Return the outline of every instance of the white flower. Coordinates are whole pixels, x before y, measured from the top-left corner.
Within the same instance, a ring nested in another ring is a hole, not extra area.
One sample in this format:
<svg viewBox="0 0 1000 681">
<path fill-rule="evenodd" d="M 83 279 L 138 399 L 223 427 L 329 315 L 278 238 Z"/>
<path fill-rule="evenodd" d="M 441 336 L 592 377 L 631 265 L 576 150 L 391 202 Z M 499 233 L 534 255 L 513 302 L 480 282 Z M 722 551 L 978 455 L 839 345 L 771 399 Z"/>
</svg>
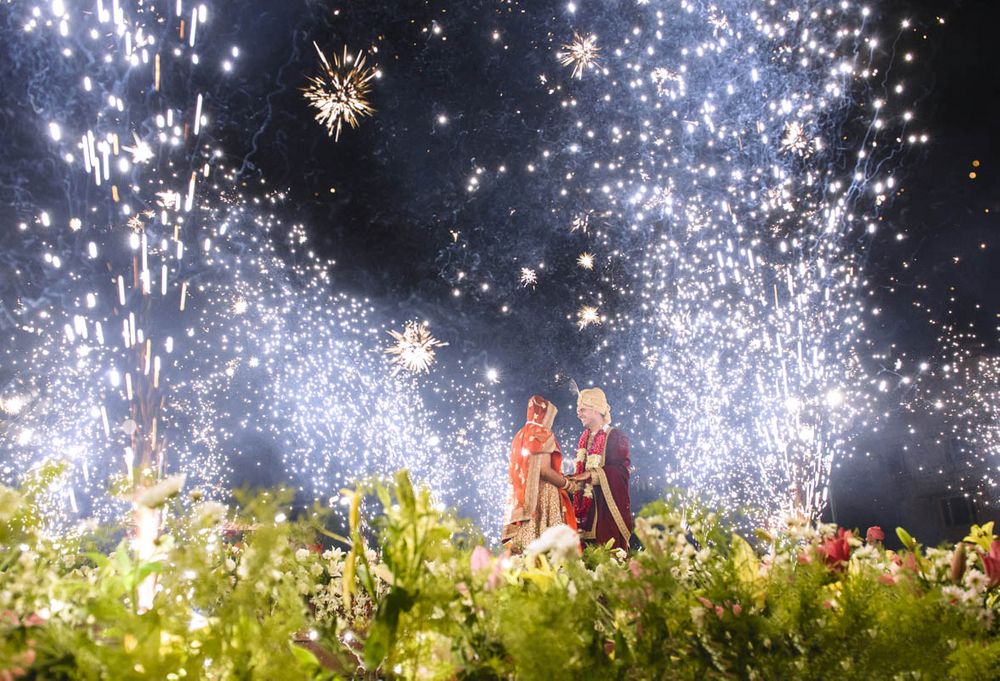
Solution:
<svg viewBox="0 0 1000 681">
<path fill-rule="evenodd" d="M 578 555 L 580 543 L 578 533 L 566 524 L 559 524 L 545 530 L 540 537 L 529 544 L 525 552 L 526 556 L 532 556 L 546 552 L 553 560 L 564 560 Z"/>
<path fill-rule="evenodd" d="M 851 558 L 858 562 L 875 564 L 879 560 L 880 556 L 878 549 L 870 545 L 865 545 L 858 548 L 852 553 Z"/>
<path fill-rule="evenodd" d="M 960 587 L 952 585 L 942 587 L 941 591 L 942 595 L 950 602 L 954 604 L 965 601 L 967 592 Z"/>
<path fill-rule="evenodd" d="M 965 573 L 964 580 L 965 585 L 973 592 L 980 593 L 986 589 L 989 583 L 989 579 L 986 574 L 977 570 L 969 570 Z"/>
<path fill-rule="evenodd" d="M 186 474 L 180 474 L 167 477 L 152 487 L 145 489 L 140 495 L 137 500 L 138 505 L 150 508 L 156 508 L 160 506 L 170 498 L 177 495 L 183 487 L 186 478 Z"/>
<path fill-rule="evenodd" d="M 588 455 L 586 458 L 586 464 L 585 466 L 587 470 L 595 470 L 601 467 L 603 457 L 600 455 Z"/>
<path fill-rule="evenodd" d="M 692 620 L 696 627 L 702 627 L 704 623 L 707 612 L 705 607 L 700 606 L 695 606 L 690 609 Z"/>
<path fill-rule="evenodd" d="M 218 502 L 211 501 L 207 501 L 198 505 L 195 510 L 195 514 L 196 520 L 199 525 L 208 527 L 217 525 L 222 523 L 225 519 L 228 509 L 225 505 Z"/>
<path fill-rule="evenodd" d="M 299 548 L 295 553 L 295 559 L 299 562 L 305 562 L 309 557 L 310 553 L 308 549 L 304 548 Z"/>
</svg>

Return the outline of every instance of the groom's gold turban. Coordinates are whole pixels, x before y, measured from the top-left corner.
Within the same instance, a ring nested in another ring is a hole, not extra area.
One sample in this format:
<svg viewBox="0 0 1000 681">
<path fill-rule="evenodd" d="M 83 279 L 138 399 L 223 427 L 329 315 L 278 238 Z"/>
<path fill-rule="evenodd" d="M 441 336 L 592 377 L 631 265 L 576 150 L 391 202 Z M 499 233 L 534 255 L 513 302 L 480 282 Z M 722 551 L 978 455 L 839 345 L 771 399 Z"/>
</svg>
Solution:
<svg viewBox="0 0 1000 681">
<path fill-rule="evenodd" d="M 580 391 L 577 402 L 577 407 L 588 407 L 596 410 L 603 416 L 605 423 L 611 422 L 611 409 L 604 392 L 599 388 L 588 388 Z"/>
</svg>

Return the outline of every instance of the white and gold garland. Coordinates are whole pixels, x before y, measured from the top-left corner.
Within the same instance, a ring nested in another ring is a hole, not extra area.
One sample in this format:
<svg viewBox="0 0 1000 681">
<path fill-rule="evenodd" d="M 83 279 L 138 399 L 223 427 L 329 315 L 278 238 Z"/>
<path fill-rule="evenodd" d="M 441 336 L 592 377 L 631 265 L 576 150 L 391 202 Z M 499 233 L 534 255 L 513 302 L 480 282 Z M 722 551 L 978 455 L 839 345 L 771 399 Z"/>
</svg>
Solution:
<svg viewBox="0 0 1000 681">
<path fill-rule="evenodd" d="M 585 463 L 584 469 L 592 473 L 591 477 L 584 487 L 584 496 L 589 499 L 593 499 L 593 485 L 594 473 L 602 468 L 604 460 L 604 454 L 588 454 L 587 449 L 583 448 L 579 448 L 576 453 L 576 461 Z"/>
</svg>

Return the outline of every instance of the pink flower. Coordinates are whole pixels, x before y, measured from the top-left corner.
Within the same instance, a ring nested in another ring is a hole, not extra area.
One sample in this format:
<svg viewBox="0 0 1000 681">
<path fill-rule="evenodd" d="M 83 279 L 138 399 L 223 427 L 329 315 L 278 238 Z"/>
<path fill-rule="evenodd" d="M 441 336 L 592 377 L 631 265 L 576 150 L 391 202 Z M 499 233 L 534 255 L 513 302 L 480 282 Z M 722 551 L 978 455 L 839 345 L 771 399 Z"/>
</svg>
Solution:
<svg viewBox="0 0 1000 681">
<path fill-rule="evenodd" d="M 884 541 L 885 537 L 883 530 L 878 526 L 872 526 L 868 528 L 866 535 L 866 543 L 871 544 Z"/>
<path fill-rule="evenodd" d="M 827 565 L 835 569 L 842 569 L 845 563 L 849 560 L 851 552 L 849 541 L 852 537 L 852 532 L 839 528 L 836 537 L 824 541 L 819 547 L 819 551 L 824 555 Z"/>
<path fill-rule="evenodd" d="M 488 549 L 483 546 L 477 546 L 473 551 L 470 559 L 472 572 L 476 572 L 487 569 L 489 568 L 492 557 Z"/>
<path fill-rule="evenodd" d="M 700 596 L 696 598 L 701 602 L 701 604 L 705 607 L 709 609 L 714 609 L 714 604 L 710 600 L 704 597 Z"/>
<path fill-rule="evenodd" d="M 41 626 L 45 621 L 38 613 L 32 613 L 24 619 L 23 624 L 26 627 Z"/>
<path fill-rule="evenodd" d="M 807 554 L 803 552 L 798 554 L 797 560 L 800 565 L 809 565 L 812 561 L 811 557 Z"/>
<path fill-rule="evenodd" d="M 629 570 L 633 577 L 640 578 L 642 574 L 642 569 L 640 565 L 635 559 L 629 561 Z"/>
<path fill-rule="evenodd" d="M 742 612 L 742 606 L 737 603 L 732 605 L 732 611 L 735 616 L 739 616 Z"/>
<path fill-rule="evenodd" d="M 493 567 L 487 579 L 486 589 L 488 591 L 495 589 L 500 583 L 502 575 L 503 561 L 498 560 L 494 562 Z"/>
<path fill-rule="evenodd" d="M 722 618 L 725 611 L 723 607 L 721 605 L 717 605 L 716 607 L 715 605 L 714 611 L 718 618 L 720 619 Z"/>
<path fill-rule="evenodd" d="M 467 598 L 470 597 L 470 591 L 467 585 L 463 582 L 456 583 L 456 589 L 462 596 Z"/>
<path fill-rule="evenodd" d="M 989 580 L 989 586 L 993 587 L 1000 584 L 1000 540 L 994 540 L 991 545 L 989 554 L 980 552 L 983 563 L 984 569 Z"/>
<path fill-rule="evenodd" d="M 897 579 L 894 575 L 888 574 L 884 574 L 879 577 L 879 581 L 883 584 L 888 586 L 892 586 L 897 583 Z"/>
</svg>

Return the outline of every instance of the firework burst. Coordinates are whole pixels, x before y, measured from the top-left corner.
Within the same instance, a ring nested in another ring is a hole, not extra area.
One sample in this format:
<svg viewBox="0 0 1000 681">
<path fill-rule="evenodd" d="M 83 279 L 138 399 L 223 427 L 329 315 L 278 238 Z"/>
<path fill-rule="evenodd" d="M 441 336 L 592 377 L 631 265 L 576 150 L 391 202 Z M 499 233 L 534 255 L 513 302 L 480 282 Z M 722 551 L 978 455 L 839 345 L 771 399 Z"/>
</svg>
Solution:
<svg viewBox="0 0 1000 681">
<path fill-rule="evenodd" d="M 577 327 L 582 330 L 592 325 L 600 325 L 602 321 L 597 306 L 583 305 L 577 310 Z"/>
<path fill-rule="evenodd" d="M 428 373 L 431 366 L 435 360 L 435 348 L 449 345 L 437 339 L 430 333 L 424 324 L 420 324 L 415 321 L 410 321 L 405 324 L 402 332 L 391 330 L 387 332 L 394 338 L 395 343 L 385 350 L 386 354 L 392 355 L 391 362 L 396 365 L 395 373 L 403 370 L 413 373 Z"/>
<path fill-rule="evenodd" d="M 353 57 L 349 55 L 345 46 L 342 56 L 332 54 L 332 65 L 315 43 L 313 43 L 321 62 L 321 75 L 308 78 L 309 84 L 303 91 L 306 99 L 316 110 L 315 119 L 327 129 L 329 135 L 338 141 L 344 122 L 352 128 L 358 128 L 359 118 L 373 115 L 375 111 L 368 99 L 371 89 L 371 82 L 376 76 L 377 70 L 365 66 L 365 56 L 360 53 Z"/>
<path fill-rule="evenodd" d="M 598 55 L 601 49 L 596 45 L 597 38 L 594 34 L 584 37 L 575 32 L 572 41 L 562 45 L 562 51 L 558 53 L 558 58 L 561 65 L 572 68 L 572 77 L 580 79 L 587 69 L 596 69 L 598 64 Z"/>
</svg>

